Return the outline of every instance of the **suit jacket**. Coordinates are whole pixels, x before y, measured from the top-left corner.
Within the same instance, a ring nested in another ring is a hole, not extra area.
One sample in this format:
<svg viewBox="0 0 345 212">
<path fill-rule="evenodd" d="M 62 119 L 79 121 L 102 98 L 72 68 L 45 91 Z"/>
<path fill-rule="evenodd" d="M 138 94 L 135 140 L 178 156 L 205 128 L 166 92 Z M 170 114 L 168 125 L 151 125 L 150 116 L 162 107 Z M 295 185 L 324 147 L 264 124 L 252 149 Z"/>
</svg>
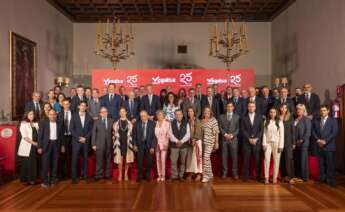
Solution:
<svg viewBox="0 0 345 212">
<path fill-rule="evenodd" d="M 26 112 L 31 111 L 35 111 L 35 117 L 38 119 L 40 119 L 41 112 L 43 111 L 43 106 L 41 102 L 39 102 L 39 105 L 40 109 L 41 110 L 37 111 L 35 105 L 33 101 L 30 101 L 26 103 L 25 106 L 24 111 Z"/>
<path fill-rule="evenodd" d="M 146 132 L 146 138 L 145 142 L 143 139 L 144 133 L 142 127 L 142 122 L 140 121 L 135 122 L 135 125 L 133 129 L 133 134 L 132 138 L 133 140 L 133 144 L 139 148 L 139 149 L 148 148 L 146 149 L 156 148 L 155 126 L 155 125 L 154 121 L 150 120 L 147 121 Z"/>
<path fill-rule="evenodd" d="M 119 95 L 121 102 L 121 104 L 120 105 L 124 107 L 125 103 L 128 99 L 128 96 L 126 95 Z"/>
<path fill-rule="evenodd" d="M 298 103 L 300 104 L 304 104 L 306 107 L 308 115 L 313 115 L 313 118 L 317 118 L 319 115 L 320 103 L 320 99 L 318 95 L 313 93 L 311 93 L 309 102 L 307 101 L 304 94 L 298 97 Z"/>
<path fill-rule="evenodd" d="M 194 108 L 196 112 L 195 116 L 198 117 L 201 115 L 201 107 L 200 102 L 195 96 L 193 103 L 191 101 L 189 97 L 188 97 L 184 99 L 182 103 L 182 108 L 185 119 L 187 116 L 187 111 L 188 107 L 192 107 Z"/>
<path fill-rule="evenodd" d="M 299 140 L 303 140 L 303 142 L 301 146 L 302 147 L 306 148 L 309 147 L 310 141 L 311 131 L 312 123 L 311 125 L 311 120 L 307 117 L 303 116 L 295 126 L 295 132 L 296 138 L 295 136 L 296 142 Z"/>
<path fill-rule="evenodd" d="M 232 102 L 235 108 L 233 112 L 241 117 L 245 114 L 246 109 L 245 100 L 243 98 L 239 97 L 238 98 L 236 103 L 235 101 L 235 97 L 232 97 L 230 101 Z"/>
<path fill-rule="evenodd" d="M 230 121 L 228 121 L 227 116 L 227 112 L 219 117 L 219 126 L 221 135 L 224 137 L 225 133 L 229 134 L 233 134 L 233 137 L 231 141 L 237 141 L 237 136 L 239 132 L 240 125 L 239 124 L 240 116 L 234 113 L 233 113 L 232 117 Z"/>
<path fill-rule="evenodd" d="M 262 97 L 258 96 L 255 97 L 256 110 L 256 114 L 260 114 L 262 116 L 266 116 L 266 111 L 265 111 L 266 109 L 265 102 Z M 249 96 L 245 101 L 246 101 L 245 104 L 244 109 L 245 107 L 245 115 L 247 112 L 247 106 L 249 102 L 250 98 Z"/>
<path fill-rule="evenodd" d="M 295 133 L 294 120 L 291 115 L 289 120 L 285 121 L 283 121 L 284 127 L 284 147 L 291 147 L 296 144 Z"/>
<path fill-rule="evenodd" d="M 79 111 L 78 108 L 79 104 L 81 100 L 79 97 L 80 96 L 73 96 L 71 100 L 71 108 L 70 108 L 72 112 L 76 112 Z M 84 95 L 82 99 L 83 101 L 87 101 L 87 99 Z"/>
<path fill-rule="evenodd" d="M 101 118 L 94 122 L 92 132 L 92 138 L 91 140 L 92 146 L 96 146 L 96 148 L 100 149 L 109 148 L 110 151 L 112 148 L 112 130 L 114 122 L 113 119 L 109 118 L 107 118 L 107 129 Z"/>
<path fill-rule="evenodd" d="M 220 103 L 218 98 L 214 96 L 213 96 L 212 100 L 212 104 L 211 108 L 214 116 L 217 120 L 220 114 Z M 203 96 L 201 102 L 201 109 L 203 113 L 204 108 L 208 106 L 210 106 L 208 101 L 208 97 L 207 96 Z"/>
<path fill-rule="evenodd" d="M 99 98 L 97 103 L 94 99 L 90 99 L 88 102 L 88 110 L 87 110 L 89 114 L 92 118 L 99 117 L 99 113 L 101 106 L 101 98 L 100 100 Z"/>
<path fill-rule="evenodd" d="M 130 120 L 134 119 L 139 120 L 140 107 L 139 103 L 140 102 L 136 99 L 133 100 L 132 110 L 130 110 L 129 101 L 130 100 L 126 100 L 124 104 L 125 109 L 126 107 L 127 113 L 127 118 Z"/>
<path fill-rule="evenodd" d="M 321 130 L 321 118 L 315 119 L 313 123 L 312 131 L 312 135 L 315 140 L 316 141 L 320 139 L 325 140 L 326 144 L 323 148 L 319 147 L 318 143 L 317 145 L 318 149 L 326 151 L 336 151 L 336 137 L 338 133 L 338 124 L 336 119 L 332 117 L 328 116 L 323 128 Z"/>
<path fill-rule="evenodd" d="M 79 138 L 81 137 L 85 137 L 86 138 L 86 142 L 88 142 L 91 137 L 93 124 L 93 120 L 92 120 L 91 116 L 86 113 L 85 116 L 84 128 L 82 125 L 79 113 L 77 112 L 72 115 L 71 123 L 70 128 L 71 133 L 72 137 L 72 141 L 79 142 Z"/>
<path fill-rule="evenodd" d="M 65 122 L 64 118 L 65 120 L 65 113 L 63 109 L 60 113 L 59 112 L 57 116 L 57 120 L 60 124 L 64 135 L 65 133 L 65 128 L 68 127 L 68 126 L 66 126 Z M 71 127 L 71 123 L 73 115 L 73 113 L 71 110 L 71 118 L 69 124 L 69 127 Z"/>
<path fill-rule="evenodd" d="M 108 94 L 101 97 L 101 107 L 103 106 L 107 108 L 108 110 L 108 117 L 114 119 L 114 121 L 117 121 L 119 118 L 119 110 L 121 106 L 121 97 L 115 93 L 112 100 L 110 102 L 110 98 L 109 94 Z"/>
<path fill-rule="evenodd" d="M 50 137 L 50 121 L 48 120 L 43 120 L 40 124 L 38 134 L 38 148 L 42 148 L 43 152 L 45 152 L 49 149 L 48 148 Z M 57 142 L 59 146 L 64 145 L 63 140 L 63 131 L 60 123 L 58 122 L 56 122 L 57 128 L 57 140 L 54 142 Z"/>
<path fill-rule="evenodd" d="M 292 99 L 288 97 L 286 100 L 285 104 L 286 104 L 290 112 L 290 113 L 294 114 L 295 112 L 295 105 Z M 274 107 L 279 111 L 280 107 L 285 103 L 283 103 L 281 98 L 277 99 L 276 99 L 274 103 Z"/>
<path fill-rule="evenodd" d="M 272 96 L 268 96 L 267 98 L 263 97 L 261 97 L 263 101 L 263 108 L 262 108 L 265 116 L 266 114 L 267 116 L 267 113 L 269 110 L 270 109 L 274 106 L 275 100 Z"/>
<path fill-rule="evenodd" d="M 249 139 L 256 138 L 258 139 L 256 145 L 261 145 L 262 137 L 264 129 L 263 118 L 261 114 L 259 114 L 255 113 L 255 115 L 253 125 L 252 125 L 248 114 L 244 115 L 241 121 L 241 132 L 245 143 L 249 144 Z"/>
<path fill-rule="evenodd" d="M 140 104 L 140 110 L 146 110 L 150 116 L 155 116 L 156 111 L 160 109 L 161 107 L 160 103 L 160 99 L 159 96 L 155 95 L 152 95 L 152 101 L 150 106 L 149 102 L 149 98 L 148 95 L 146 95 L 142 97 Z"/>
</svg>

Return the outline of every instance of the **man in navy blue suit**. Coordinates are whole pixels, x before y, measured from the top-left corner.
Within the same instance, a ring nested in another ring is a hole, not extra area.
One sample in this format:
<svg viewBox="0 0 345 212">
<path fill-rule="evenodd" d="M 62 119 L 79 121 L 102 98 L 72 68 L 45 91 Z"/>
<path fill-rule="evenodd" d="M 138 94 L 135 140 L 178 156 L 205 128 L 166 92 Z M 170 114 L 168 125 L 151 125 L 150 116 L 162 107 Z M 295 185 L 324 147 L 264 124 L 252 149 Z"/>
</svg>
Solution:
<svg viewBox="0 0 345 212">
<path fill-rule="evenodd" d="M 314 118 L 318 118 L 319 114 L 320 103 L 320 99 L 318 95 L 314 93 L 312 93 L 312 85 L 310 84 L 305 84 L 303 88 L 304 90 L 304 95 L 299 96 L 298 101 L 299 104 L 304 104 L 306 107 L 309 118 L 313 119 Z"/>
<path fill-rule="evenodd" d="M 133 138 L 134 150 L 137 154 L 138 172 L 137 178 L 137 182 L 140 182 L 142 180 L 143 164 L 144 158 L 146 158 L 145 179 L 150 181 L 150 173 L 152 160 L 156 146 L 155 125 L 154 121 L 149 120 L 149 114 L 144 110 L 140 112 L 140 120 L 135 123 L 133 130 Z"/>
<path fill-rule="evenodd" d="M 231 102 L 233 103 L 234 109 L 234 113 L 240 116 L 241 117 L 243 116 L 245 111 L 246 111 L 244 103 L 244 99 L 241 97 L 240 96 L 240 89 L 236 87 L 234 89 L 233 87 L 232 93 L 233 97 L 232 95 Z"/>
<path fill-rule="evenodd" d="M 247 107 L 249 102 L 254 102 L 256 106 L 256 114 L 260 115 L 265 118 L 266 114 L 265 107 L 265 103 L 262 97 L 256 95 L 256 89 L 253 87 L 249 87 L 248 89 L 248 93 L 249 95 L 247 99 L 246 98 L 246 103 L 244 108 L 246 109 L 245 113 L 247 113 Z"/>
<path fill-rule="evenodd" d="M 92 132 L 93 125 L 93 121 L 91 116 L 86 112 L 87 108 L 87 104 L 85 101 L 81 101 L 78 107 L 79 111 L 73 114 L 70 124 L 70 130 L 72 137 L 72 182 L 73 184 L 77 183 L 78 169 L 78 164 L 79 160 L 80 152 L 82 152 L 83 158 L 83 162 L 81 178 L 86 180 L 88 171 L 88 157 L 89 145 Z"/>
<path fill-rule="evenodd" d="M 37 91 L 34 91 L 32 94 L 32 100 L 26 103 L 25 106 L 25 112 L 30 111 L 34 111 L 35 113 L 35 117 L 40 118 L 41 112 L 43 108 L 42 109 L 41 98 L 41 93 Z"/>
<path fill-rule="evenodd" d="M 85 91 L 83 86 L 82 85 L 78 85 L 76 89 L 77 95 L 72 97 L 71 100 L 71 111 L 74 112 L 72 113 L 77 112 L 79 104 L 82 101 L 87 101 L 87 100 L 85 96 Z"/>
<path fill-rule="evenodd" d="M 336 149 L 336 138 L 338 131 L 338 127 L 337 120 L 329 115 L 330 110 L 326 105 L 320 106 L 320 118 L 314 120 L 313 125 L 312 134 L 314 138 L 317 143 L 317 154 L 319 167 L 320 179 L 320 183 L 327 183 L 333 187 L 336 185 L 335 173 L 336 165 L 336 157 L 335 153 Z"/>
<path fill-rule="evenodd" d="M 137 98 L 135 98 L 135 95 L 133 91 L 130 91 L 128 95 L 128 99 L 125 101 L 124 106 L 126 108 L 127 112 L 127 117 L 132 123 L 136 122 L 139 118 L 139 102 Z"/>
<path fill-rule="evenodd" d="M 202 108 L 201 114 L 203 114 L 204 108 L 208 106 L 212 109 L 213 115 L 216 119 L 220 116 L 220 105 L 219 100 L 214 94 L 213 88 L 210 85 L 208 88 L 207 86 L 206 94 L 207 94 L 206 96 L 202 96 L 201 105 L 201 110 Z"/>
<path fill-rule="evenodd" d="M 49 119 L 45 120 L 41 123 L 38 135 L 38 153 L 42 155 L 42 187 L 46 188 L 50 186 L 54 186 L 56 184 L 57 176 L 57 172 L 58 160 L 60 151 L 65 152 L 63 141 L 63 131 L 60 122 L 57 122 L 57 115 L 54 109 L 49 111 L 48 116 Z"/>
<path fill-rule="evenodd" d="M 140 110 L 144 110 L 147 111 L 150 120 L 153 120 L 155 116 L 156 111 L 160 109 L 161 109 L 160 98 L 156 95 L 153 94 L 153 90 L 152 85 L 150 85 L 150 84 L 146 86 L 147 91 L 147 95 L 143 96 L 140 103 Z"/>
<path fill-rule="evenodd" d="M 116 86 L 115 84 L 109 84 L 108 87 L 108 93 L 101 98 L 101 107 L 106 107 L 108 110 L 108 116 L 116 121 L 119 119 L 119 110 L 121 106 L 121 98 L 119 95 L 115 94 L 115 90 Z"/>
</svg>

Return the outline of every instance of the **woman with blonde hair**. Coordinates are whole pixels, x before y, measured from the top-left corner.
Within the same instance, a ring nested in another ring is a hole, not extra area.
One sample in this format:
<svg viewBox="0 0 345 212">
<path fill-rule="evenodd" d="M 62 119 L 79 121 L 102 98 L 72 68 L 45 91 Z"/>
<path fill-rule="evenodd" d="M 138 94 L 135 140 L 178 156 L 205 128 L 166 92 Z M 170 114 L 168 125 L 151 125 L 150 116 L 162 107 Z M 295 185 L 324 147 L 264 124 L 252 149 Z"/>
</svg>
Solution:
<svg viewBox="0 0 345 212">
<path fill-rule="evenodd" d="M 309 172 L 308 151 L 310 142 L 311 130 L 311 120 L 307 117 L 307 113 L 305 105 L 299 103 L 296 107 L 296 117 L 294 122 L 295 134 L 295 139 L 296 147 L 294 150 L 294 158 L 295 176 L 297 177 L 296 181 L 299 182 L 308 181 L 309 179 Z"/>
<path fill-rule="evenodd" d="M 290 184 L 294 184 L 295 180 L 294 179 L 294 173 L 293 154 L 293 150 L 295 147 L 295 137 L 294 120 L 292 115 L 287 104 L 282 104 L 279 109 L 280 111 L 280 120 L 283 122 L 284 126 L 284 148 L 282 154 L 281 152 L 280 170 L 280 174 L 284 182 L 289 182 Z"/>
<path fill-rule="evenodd" d="M 265 178 L 265 184 L 269 184 L 269 172 L 271 157 L 273 155 L 274 164 L 273 173 L 273 184 L 277 184 L 277 180 L 280 162 L 280 155 L 283 150 L 284 146 L 284 127 L 283 123 L 280 119 L 277 109 L 271 108 L 264 123 L 263 143 L 262 144 L 265 157 L 264 161 L 264 165 L 265 171 L 264 170 Z"/>
<path fill-rule="evenodd" d="M 168 152 L 169 142 L 170 122 L 165 119 L 165 115 L 163 111 L 159 109 L 156 113 L 156 120 L 157 118 L 155 129 L 155 134 L 157 142 L 156 153 L 157 170 L 158 176 L 157 181 L 165 181 L 165 168 L 167 152 Z"/>
<path fill-rule="evenodd" d="M 121 107 L 119 111 L 119 113 L 120 117 L 118 121 L 114 123 L 113 127 L 114 133 L 114 145 L 113 143 L 114 151 L 114 163 L 118 164 L 119 171 L 118 180 L 118 181 L 122 181 L 123 171 L 123 162 L 125 165 L 125 169 L 124 178 L 126 182 L 128 179 L 128 172 L 129 164 L 134 162 L 134 155 L 132 141 L 132 132 L 133 126 L 131 122 L 127 118 L 127 112 L 125 108 Z"/>
<path fill-rule="evenodd" d="M 202 183 L 206 183 L 213 179 L 213 176 L 211 160 L 211 155 L 212 151 L 214 151 L 218 149 L 219 145 L 218 141 L 219 129 L 218 122 L 213 116 L 212 109 L 208 106 L 204 108 L 203 113 L 203 118 L 201 122 L 202 137 L 203 147 L 203 155 L 202 153 L 203 161 L 203 170 Z"/>
</svg>

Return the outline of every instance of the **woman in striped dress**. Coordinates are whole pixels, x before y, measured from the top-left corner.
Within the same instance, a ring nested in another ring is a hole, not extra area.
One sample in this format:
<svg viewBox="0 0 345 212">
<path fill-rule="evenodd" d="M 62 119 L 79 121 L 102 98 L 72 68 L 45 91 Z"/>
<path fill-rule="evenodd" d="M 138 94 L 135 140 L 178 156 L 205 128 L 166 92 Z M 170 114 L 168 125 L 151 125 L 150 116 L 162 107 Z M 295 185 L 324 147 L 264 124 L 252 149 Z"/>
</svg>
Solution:
<svg viewBox="0 0 345 212">
<path fill-rule="evenodd" d="M 202 182 L 206 183 L 207 182 L 213 178 L 212 168 L 211 161 L 211 154 L 213 150 L 217 150 L 219 146 L 218 139 L 219 129 L 217 120 L 213 117 L 212 111 L 210 107 L 205 107 L 203 113 L 203 117 L 201 125 L 202 132 L 203 152 L 203 177 Z"/>
</svg>

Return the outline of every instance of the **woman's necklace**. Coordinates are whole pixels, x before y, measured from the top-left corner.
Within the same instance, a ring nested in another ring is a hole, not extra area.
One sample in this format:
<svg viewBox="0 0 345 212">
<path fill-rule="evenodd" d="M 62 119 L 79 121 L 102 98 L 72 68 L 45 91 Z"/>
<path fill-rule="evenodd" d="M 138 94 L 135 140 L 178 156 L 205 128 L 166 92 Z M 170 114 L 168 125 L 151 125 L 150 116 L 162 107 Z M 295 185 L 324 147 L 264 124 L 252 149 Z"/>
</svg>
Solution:
<svg viewBox="0 0 345 212">
<path fill-rule="evenodd" d="M 122 131 L 126 131 L 128 128 L 128 123 L 126 124 L 124 128 L 123 129 L 122 122 L 123 121 L 125 121 L 120 119 L 119 124 L 120 130 Z"/>
</svg>

